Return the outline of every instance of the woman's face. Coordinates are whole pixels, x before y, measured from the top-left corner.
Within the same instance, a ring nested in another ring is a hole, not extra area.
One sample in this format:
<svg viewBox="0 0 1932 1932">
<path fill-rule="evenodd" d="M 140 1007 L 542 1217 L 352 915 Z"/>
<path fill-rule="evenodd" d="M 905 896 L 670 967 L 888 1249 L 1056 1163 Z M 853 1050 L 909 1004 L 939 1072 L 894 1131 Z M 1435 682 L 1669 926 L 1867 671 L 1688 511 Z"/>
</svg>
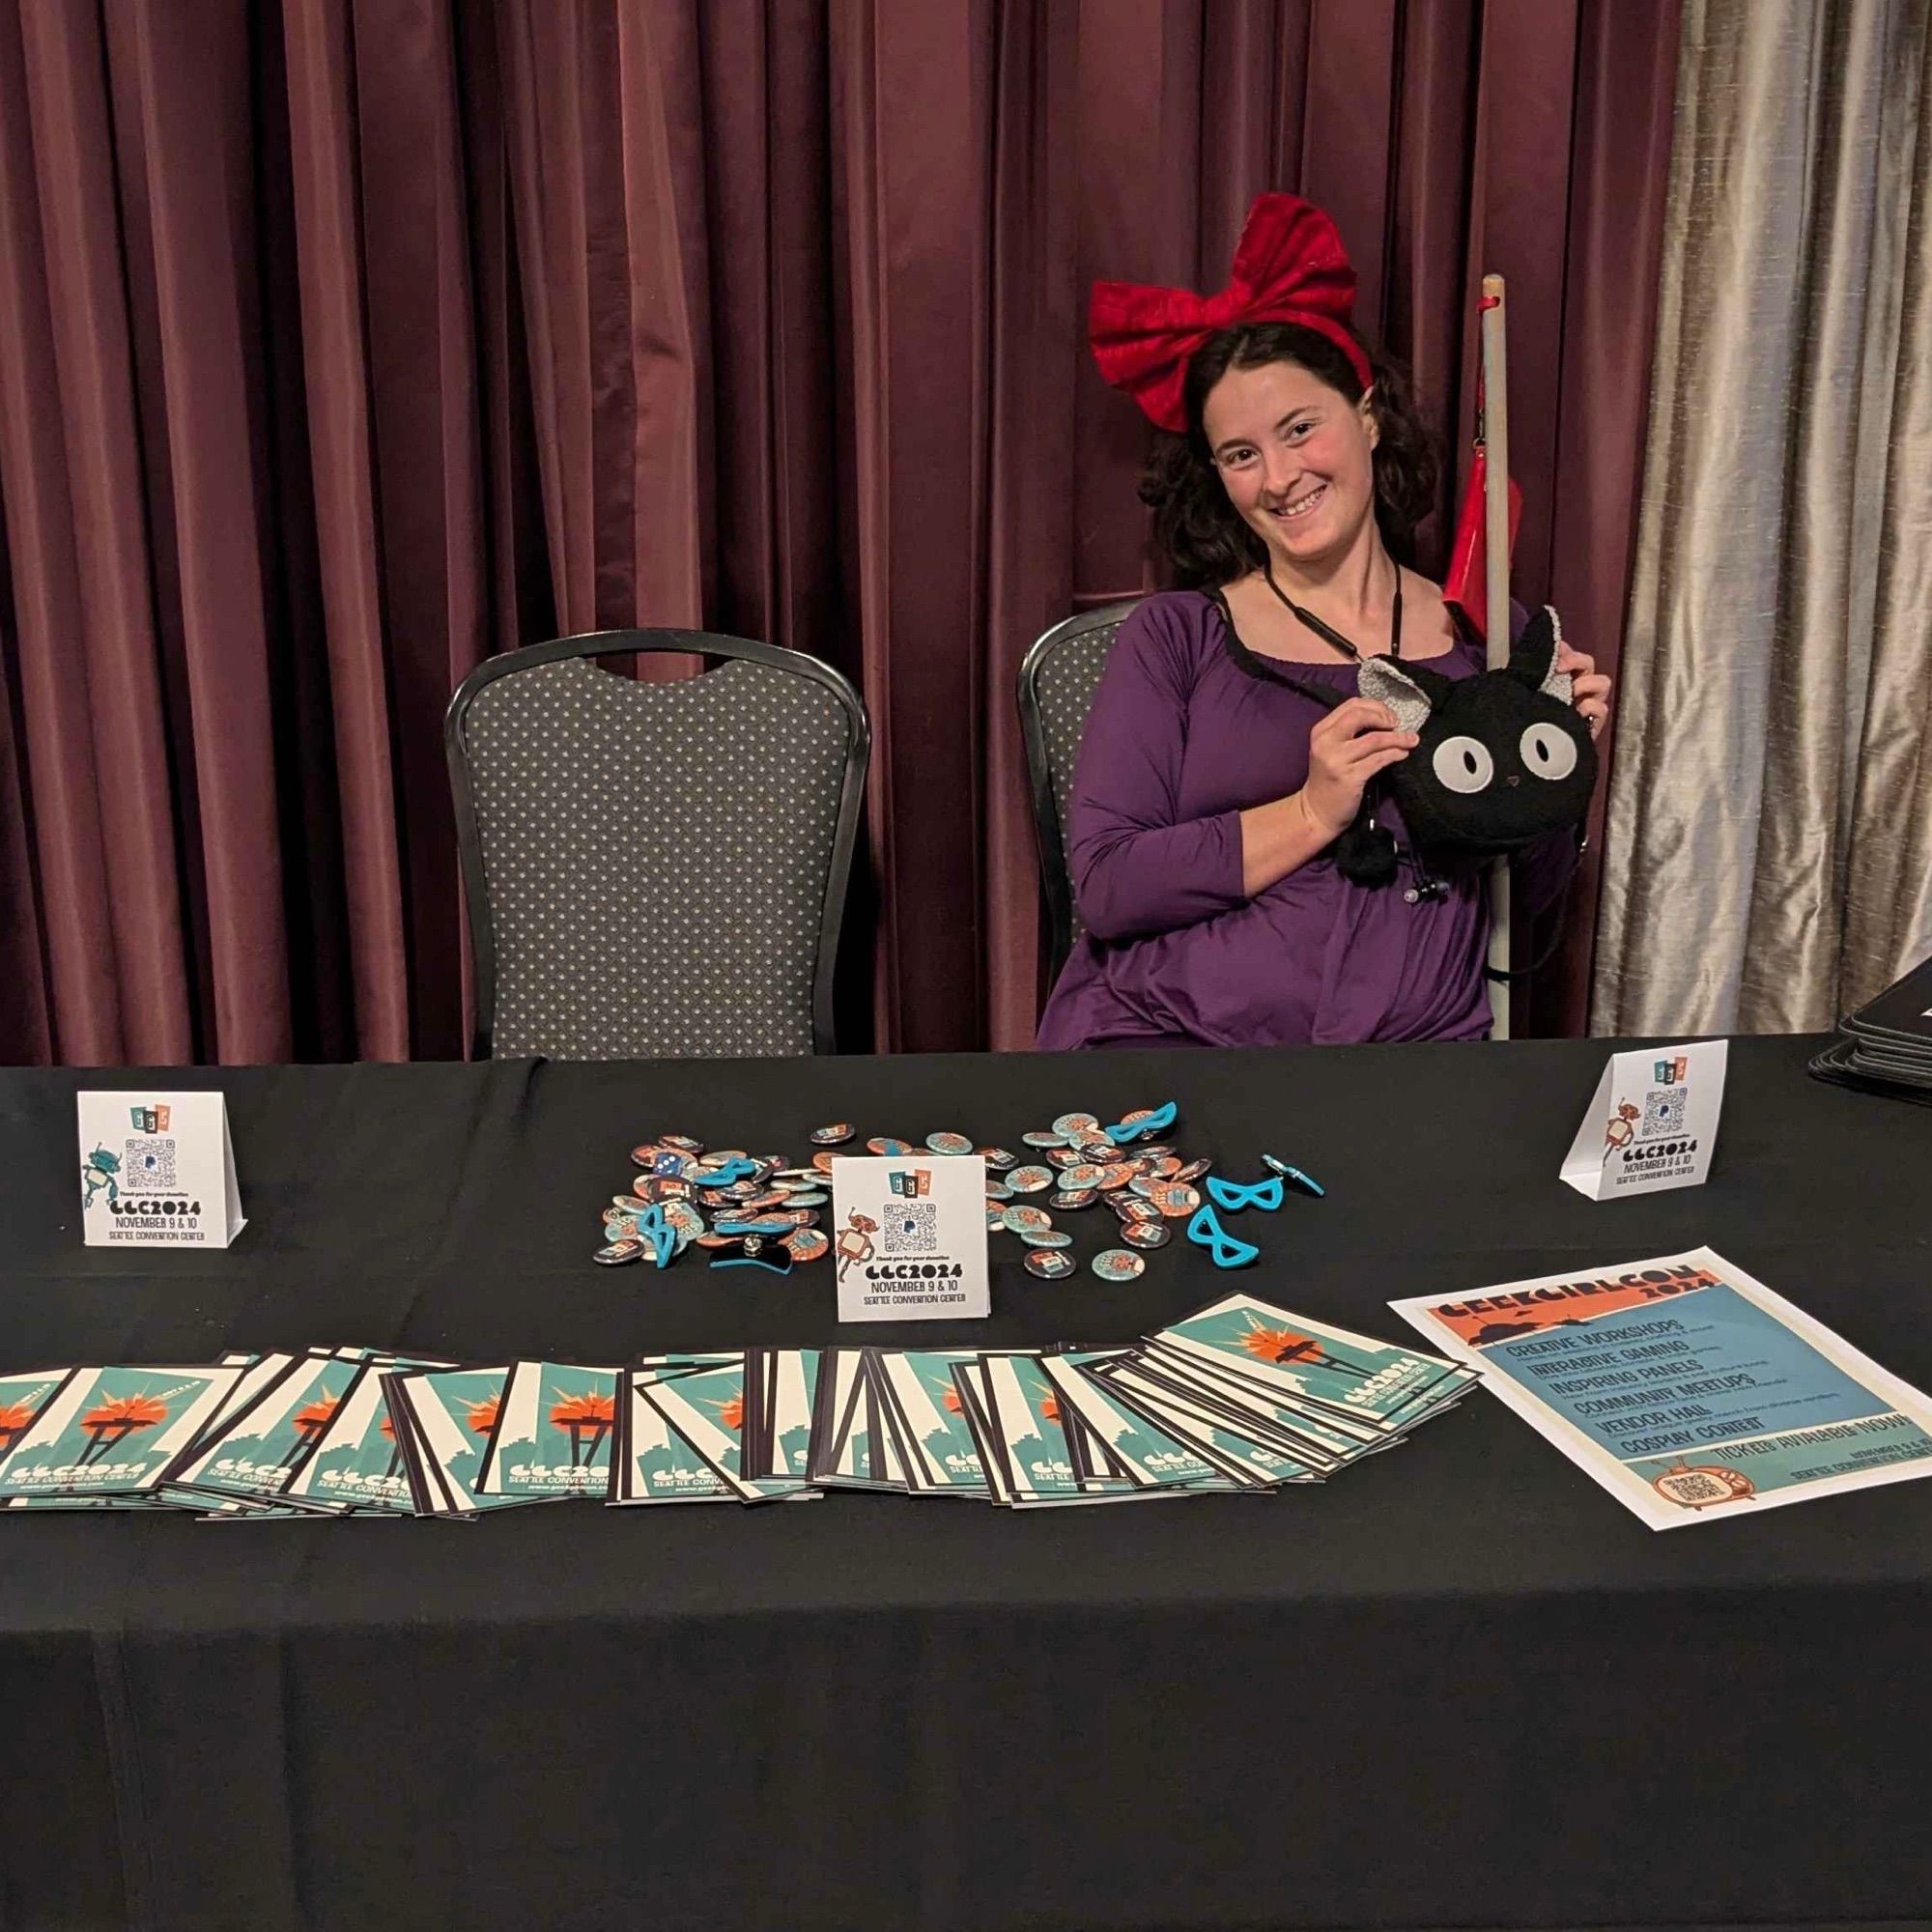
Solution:
<svg viewBox="0 0 1932 1932">
<path fill-rule="evenodd" d="M 1346 553 L 1374 510 L 1373 451 L 1377 436 L 1369 393 L 1357 405 L 1295 363 L 1277 361 L 1228 371 L 1208 393 L 1203 412 L 1204 432 L 1229 498 L 1242 518 L 1281 558 L 1303 567 Z"/>
</svg>

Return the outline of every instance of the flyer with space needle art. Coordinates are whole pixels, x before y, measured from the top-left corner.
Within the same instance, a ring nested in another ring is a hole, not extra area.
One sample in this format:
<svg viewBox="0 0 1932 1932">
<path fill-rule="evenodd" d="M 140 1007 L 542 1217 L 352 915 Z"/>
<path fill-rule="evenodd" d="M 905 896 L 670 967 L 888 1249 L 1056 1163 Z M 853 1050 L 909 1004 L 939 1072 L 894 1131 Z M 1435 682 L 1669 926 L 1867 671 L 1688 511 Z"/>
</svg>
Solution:
<svg viewBox="0 0 1932 1932">
<path fill-rule="evenodd" d="M 1706 1247 L 1570 1275 L 1547 1276 L 1459 1294 L 1398 1299 L 1389 1304 L 1443 1351 L 1481 1371 L 1489 1389 L 1655 1529 L 1718 1520 L 1813 1497 L 1932 1474 L 1932 1401 L 1767 1287 Z"/>
</svg>

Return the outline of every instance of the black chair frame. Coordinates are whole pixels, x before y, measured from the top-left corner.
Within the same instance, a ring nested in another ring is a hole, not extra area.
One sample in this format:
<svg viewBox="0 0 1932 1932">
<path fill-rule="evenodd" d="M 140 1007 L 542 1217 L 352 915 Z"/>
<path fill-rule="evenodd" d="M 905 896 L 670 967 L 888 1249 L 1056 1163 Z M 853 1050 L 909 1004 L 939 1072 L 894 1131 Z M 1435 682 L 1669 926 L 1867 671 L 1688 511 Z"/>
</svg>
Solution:
<svg viewBox="0 0 1932 1932">
<path fill-rule="evenodd" d="M 484 862 L 469 774 L 467 730 L 469 710 L 480 692 L 497 678 L 570 658 L 681 652 L 715 660 L 745 660 L 811 679 L 831 693 L 846 712 L 850 728 L 817 948 L 812 997 L 813 1054 L 835 1054 L 834 977 L 871 742 L 869 720 L 858 692 L 838 669 L 813 656 L 761 641 L 671 627 L 584 633 L 512 650 L 485 660 L 458 686 L 445 712 L 444 736 L 475 974 L 476 1017 L 471 1057 L 480 1060 L 490 1057 L 496 996 L 496 951 Z"/>
<path fill-rule="evenodd" d="M 1027 651 L 1018 673 L 1016 696 L 1028 770 L 1030 796 L 1038 852 L 1050 947 L 1048 981 L 1056 980 L 1071 949 L 1074 907 L 1066 856 L 1061 828 L 1052 769 L 1042 720 L 1038 686 L 1041 671 L 1057 647 L 1093 630 L 1122 620 L 1142 600 L 1134 597 L 1083 611 L 1048 629 Z"/>
</svg>

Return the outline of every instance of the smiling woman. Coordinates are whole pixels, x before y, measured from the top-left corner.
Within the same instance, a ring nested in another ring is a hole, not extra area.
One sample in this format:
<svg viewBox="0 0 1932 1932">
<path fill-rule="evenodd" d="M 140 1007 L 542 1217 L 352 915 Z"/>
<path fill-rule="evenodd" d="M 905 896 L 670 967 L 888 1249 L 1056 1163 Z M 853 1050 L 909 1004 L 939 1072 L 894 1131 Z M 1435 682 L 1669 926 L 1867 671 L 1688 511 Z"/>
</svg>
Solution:
<svg viewBox="0 0 1932 1932">
<path fill-rule="evenodd" d="M 1163 431 L 1141 489 L 1182 590 L 1148 599 L 1123 625 L 1087 724 L 1070 805 L 1070 861 L 1086 935 L 1065 968 L 1040 1024 L 1042 1047 L 1194 1042 L 1235 1046 L 1348 1040 L 1482 1037 L 1490 1028 L 1483 971 L 1486 918 L 1481 869 L 1419 853 L 1378 781 L 1421 742 L 1379 698 L 1355 695 L 1363 662 L 1379 656 L 1430 666 L 1412 676 L 1436 691 L 1484 668 L 1484 640 L 1408 562 L 1436 480 L 1434 446 L 1398 368 L 1372 354 L 1351 327 L 1354 276 L 1328 217 L 1292 195 L 1264 195 L 1250 213 L 1228 290 L 1208 298 L 1106 283 L 1095 288 L 1091 325 L 1096 360 Z M 1533 910 L 1551 902 L 1575 867 L 1575 839 L 1565 831 L 1521 853 L 1521 895 Z M 1594 735 L 1605 717 L 1609 686 L 1588 658 L 1557 642 L 1551 670 L 1571 674 L 1577 714 Z"/>
<path fill-rule="evenodd" d="M 1191 358 L 1183 391 L 1184 420 L 1201 425 L 1200 434 L 1163 435 L 1154 450 L 1141 493 L 1156 513 L 1156 535 L 1184 585 L 1214 586 L 1235 581 L 1266 564 L 1272 536 L 1292 557 L 1318 558 L 1334 545 L 1337 531 L 1358 527 L 1369 506 L 1384 548 L 1405 566 L 1414 562 L 1416 526 L 1433 504 L 1437 473 L 1435 446 L 1398 364 L 1358 348 L 1369 381 L 1337 343 L 1302 324 L 1259 321 L 1220 331 Z"/>
</svg>

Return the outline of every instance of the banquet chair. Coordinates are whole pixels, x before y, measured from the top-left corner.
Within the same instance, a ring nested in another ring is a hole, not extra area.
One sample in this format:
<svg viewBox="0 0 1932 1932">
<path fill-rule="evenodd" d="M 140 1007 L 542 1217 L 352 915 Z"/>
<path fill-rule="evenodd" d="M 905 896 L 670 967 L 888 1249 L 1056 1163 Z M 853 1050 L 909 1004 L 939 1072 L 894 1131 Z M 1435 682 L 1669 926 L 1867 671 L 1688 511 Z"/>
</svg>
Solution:
<svg viewBox="0 0 1932 1932">
<path fill-rule="evenodd" d="M 475 967 L 475 1057 L 541 1055 L 573 1059 L 781 1056 L 834 1052 L 833 976 L 871 737 L 863 700 L 840 672 L 811 656 L 765 643 L 682 629 L 616 630 L 544 642 L 485 660 L 456 690 L 445 716 L 445 742 Z M 651 684 L 614 673 L 598 661 L 660 653 L 700 653 L 706 668 L 684 680 Z"/>
<path fill-rule="evenodd" d="M 1019 672 L 1017 698 L 1027 761 L 1050 946 L 1050 980 L 1056 978 L 1083 929 L 1074 900 L 1066 856 L 1067 818 L 1074 769 L 1089 711 L 1121 624 L 1140 600 L 1130 599 L 1085 611 L 1050 628 L 1028 650 Z"/>
</svg>

